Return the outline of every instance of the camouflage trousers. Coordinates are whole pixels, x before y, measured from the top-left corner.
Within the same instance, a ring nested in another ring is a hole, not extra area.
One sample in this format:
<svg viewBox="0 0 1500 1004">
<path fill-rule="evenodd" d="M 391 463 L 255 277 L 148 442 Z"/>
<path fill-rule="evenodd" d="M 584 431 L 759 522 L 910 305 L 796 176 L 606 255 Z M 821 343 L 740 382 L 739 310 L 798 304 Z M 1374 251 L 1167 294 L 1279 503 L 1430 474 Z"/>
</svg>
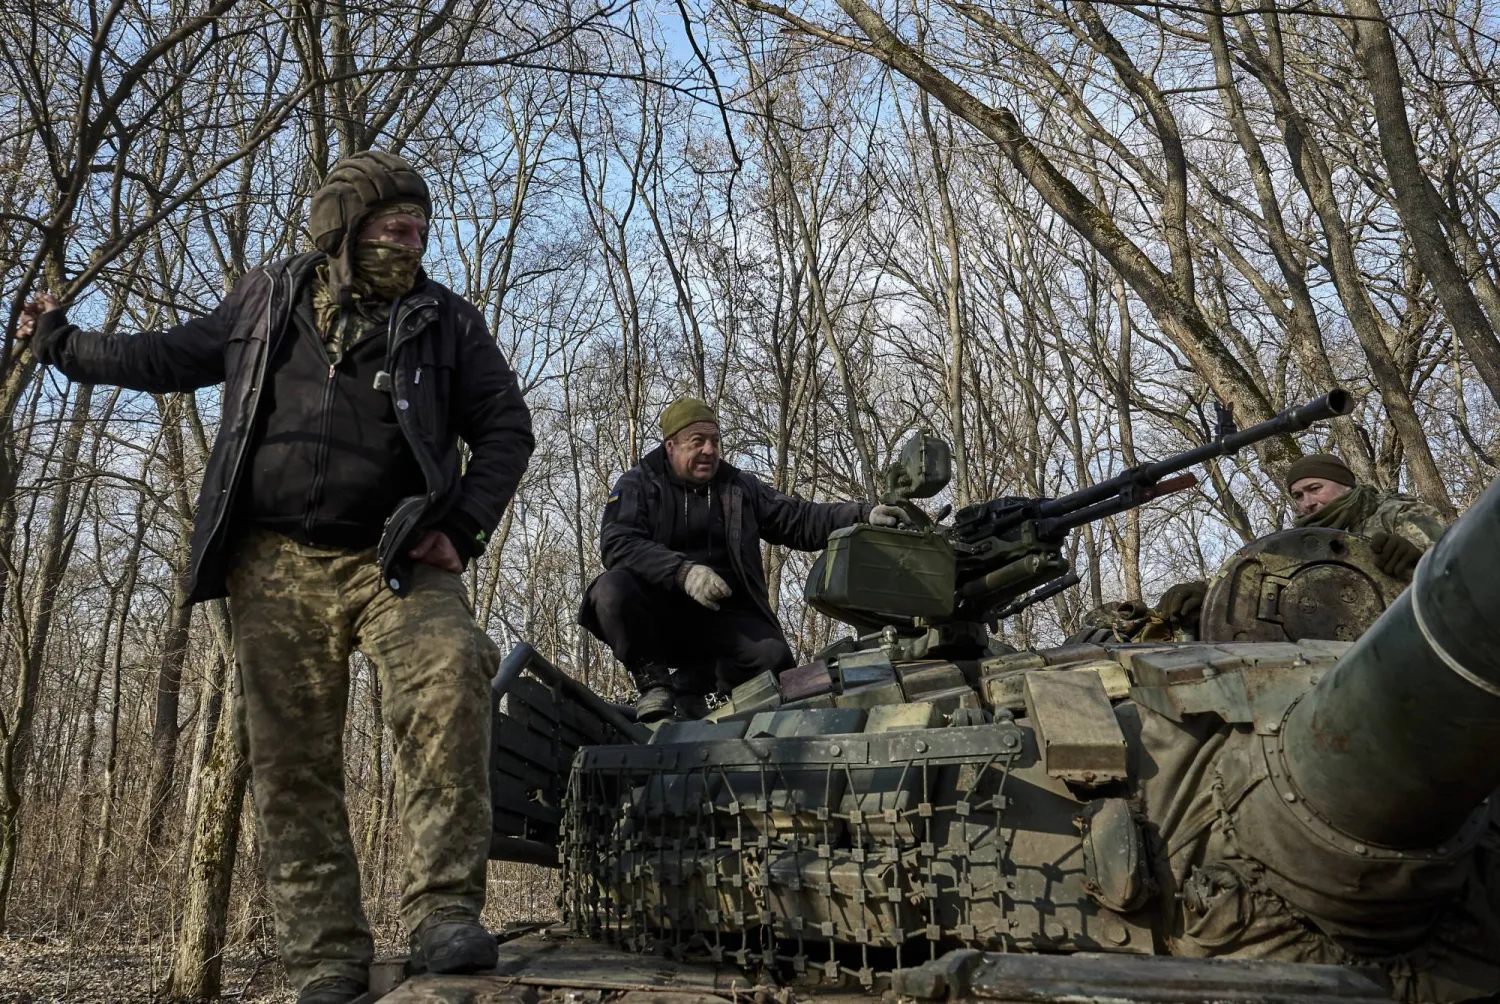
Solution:
<svg viewBox="0 0 1500 1004">
<path fill-rule="evenodd" d="M 490 721 L 489 681 L 499 662 L 499 650 L 473 620 L 461 576 L 418 564 L 411 592 L 403 599 L 383 588 L 373 550 L 354 552 L 306 547 L 270 531 L 251 531 L 236 550 L 228 577 L 237 667 L 234 707 L 238 737 L 252 768 L 252 787 L 262 854 L 281 956 L 290 978 L 298 987 L 327 975 L 366 978 L 374 947 L 361 901 L 360 878 L 346 812 L 343 744 L 351 649 L 363 651 L 380 675 L 383 720 L 393 736 L 398 810 L 408 847 L 400 912 L 409 932 L 435 908 L 458 906 L 478 912 L 484 903 L 486 861 L 492 824 L 487 768 Z"/>
</svg>

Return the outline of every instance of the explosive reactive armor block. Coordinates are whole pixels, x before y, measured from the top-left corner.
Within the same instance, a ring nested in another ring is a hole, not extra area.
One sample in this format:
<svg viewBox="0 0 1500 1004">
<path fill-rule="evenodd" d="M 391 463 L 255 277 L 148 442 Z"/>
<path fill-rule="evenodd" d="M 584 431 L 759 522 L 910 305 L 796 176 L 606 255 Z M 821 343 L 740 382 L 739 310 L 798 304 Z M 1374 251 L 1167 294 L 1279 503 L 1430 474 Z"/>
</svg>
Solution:
<svg viewBox="0 0 1500 1004">
<path fill-rule="evenodd" d="M 895 704 L 864 713 L 850 708 L 772 712 L 751 722 L 744 738 L 581 749 L 571 774 L 562 845 L 564 909 L 575 930 L 644 952 L 771 967 L 822 980 L 851 979 L 870 987 L 890 971 L 935 957 L 953 946 L 1014 950 L 1151 952 L 1152 932 L 1134 919 L 1100 905 L 1091 888 L 1130 889 L 1138 838 L 1124 813 L 1125 847 L 1116 833 L 1102 833 L 1087 855 L 1079 832 L 1084 806 L 1044 770 L 1030 733 L 1009 721 L 970 727 L 928 727 L 944 720 L 933 704 Z M 1126 873 L 1106 882 L 1091 861 L 1126 861 Z"/>
</svg>

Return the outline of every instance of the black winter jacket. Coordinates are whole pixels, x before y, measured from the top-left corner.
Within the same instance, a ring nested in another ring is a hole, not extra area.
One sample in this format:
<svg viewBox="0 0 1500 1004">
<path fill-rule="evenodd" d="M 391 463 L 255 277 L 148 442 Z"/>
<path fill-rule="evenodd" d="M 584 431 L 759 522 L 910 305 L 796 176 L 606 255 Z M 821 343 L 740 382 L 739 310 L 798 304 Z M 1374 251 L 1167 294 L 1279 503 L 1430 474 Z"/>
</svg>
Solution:
<svg viewBox="0 0 1500 1004">
<path fill-rule="evenodd" d="M 475 307 L 441 285 L 424 277 L 393 308 L 387 365 L 398 422 L 421 467 L 428 492 L 403 499 L 387 522 L 378 547 L 382 576 L 393 591 L 404 595 L 409 585 L 407 552 L 425 531 L 441 524 L 471 528 L 481 546 L 497 525 L 528 464 L 534 443 L 530 416 L 515 377 Z M 214 311 L 164 331 L 112 337 L 71 326 L 58 310 L 41 315 L 31 342 L 36 357 L 80 383 L 104 383 L 152 393 L 185 392 L 223 382 L 221 420 L 198 499 L 191 545 L 189 603 L 226 595 L 225 566 L 235 527 L 230 526 L 257 417 L 268 361 L 290 331 L 295 291 L 323 255 L 311 253 L 275 262 L 246 273 Z M 468 443 L 472 457 L 462 471 L 457 439 Z"/>
<path fill-rule="evenodd" d="M 862 502 L 816 503 L 802 501 L 780 492 L 723 461 L 711 483 L 725 517 L 729 562 L 739 581 L 729 583 L 736 593 L 753 599 L 755 609 L 771 623 L 778 623 L 770 604 L 760 545 L 761 541 L 809 552 L 824 548 L 831 532 L 866 520 L 871 506 Z M 684 555 L 666 545 L 674 522 L 665 507 L 671 494 L 665 448 L 657 447 L 617 481 L 604 508 L 600 540 L 602 562 L 606 569 L 627 569 L 648 584 L 664 589 L 679 589 Z M 587 597 L 579 618 L 586 627 L 593 618 Z"/>
</svg>

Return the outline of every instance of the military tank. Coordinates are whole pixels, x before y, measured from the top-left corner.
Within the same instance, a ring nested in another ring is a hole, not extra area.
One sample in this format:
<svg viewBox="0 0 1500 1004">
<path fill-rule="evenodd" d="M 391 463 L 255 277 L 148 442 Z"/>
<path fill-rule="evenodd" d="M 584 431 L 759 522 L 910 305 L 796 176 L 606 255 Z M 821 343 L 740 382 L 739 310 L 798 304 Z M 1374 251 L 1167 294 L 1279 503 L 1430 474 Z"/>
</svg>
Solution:
<svg viewBox="0 0 1500 1004">
<path fill-rule="evenodd" d="M 760 1004 L 800 997 L 1028 1001 L 1454 1001 L 1486 998 L 1500 990 L 1500 837 L 1489 796 L 1500 782 L 1500 627 L 1490 575 L 1500 566 L 1500 489 L 1493 487 L 1421 561 L 1410 588 L 1375 580 L 1310 592 L 1345 612 L 1296 622 L 1275 603 L 1301 575 L 1310 586 L 1365 573 L 1335 538 L 1251 551 L 1229 598 L 1206 610 L 1199 641 L 1088 644 L 1019 652 L 994 640 L 994 623 L 1069 581 L 1061 546 L 1070 529 L 1182 487 L 1186 468 L 1350 410 L 1339 391 L 1242 432 L 1224 422 L 1210 443 L 1059 500 L 998 499 L 933 520 L 913 501 L 937 495 L 949 476 L 946 444 L 917 435 L 888 473 L 886 501 L 909 509 L 911 529 L 856 527 L 836 533 L 808 577 L 807 602 L 856 629 L 805 666 L 742 684 L 705 719 L 643 727 L 521 644 L 497 673 L 493 857 L 558 867 L 560 922 L 521 931 L 501 948 L 505 985 L 566 998 L 616 996 L 635 1004 L 750 996 Z M 1385 610 L 1367 631 L 1357 619 L 1374 604 Z"/>
</svg>

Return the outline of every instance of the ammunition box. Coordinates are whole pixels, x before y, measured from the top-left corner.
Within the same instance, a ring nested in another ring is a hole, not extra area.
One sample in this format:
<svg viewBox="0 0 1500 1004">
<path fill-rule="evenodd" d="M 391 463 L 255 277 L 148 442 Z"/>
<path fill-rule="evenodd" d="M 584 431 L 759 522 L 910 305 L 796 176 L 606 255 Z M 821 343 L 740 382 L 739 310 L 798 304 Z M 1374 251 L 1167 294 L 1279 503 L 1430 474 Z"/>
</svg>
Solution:
<svg viewBox="0 0 1500 1004">
<path fill-rule="evenodd" d="M 902 618 L 943 619 L 953 614 L 956 566 L 952 545 L 942 536 L 933 532 L 881 527 L 862 524 L 837 531 L 830 536 L 825 554 L 819 559 L 807 581 L 806 599 L 815 609 L 835 617 L 868 615 L 886 621 Z"/>
</svg>

